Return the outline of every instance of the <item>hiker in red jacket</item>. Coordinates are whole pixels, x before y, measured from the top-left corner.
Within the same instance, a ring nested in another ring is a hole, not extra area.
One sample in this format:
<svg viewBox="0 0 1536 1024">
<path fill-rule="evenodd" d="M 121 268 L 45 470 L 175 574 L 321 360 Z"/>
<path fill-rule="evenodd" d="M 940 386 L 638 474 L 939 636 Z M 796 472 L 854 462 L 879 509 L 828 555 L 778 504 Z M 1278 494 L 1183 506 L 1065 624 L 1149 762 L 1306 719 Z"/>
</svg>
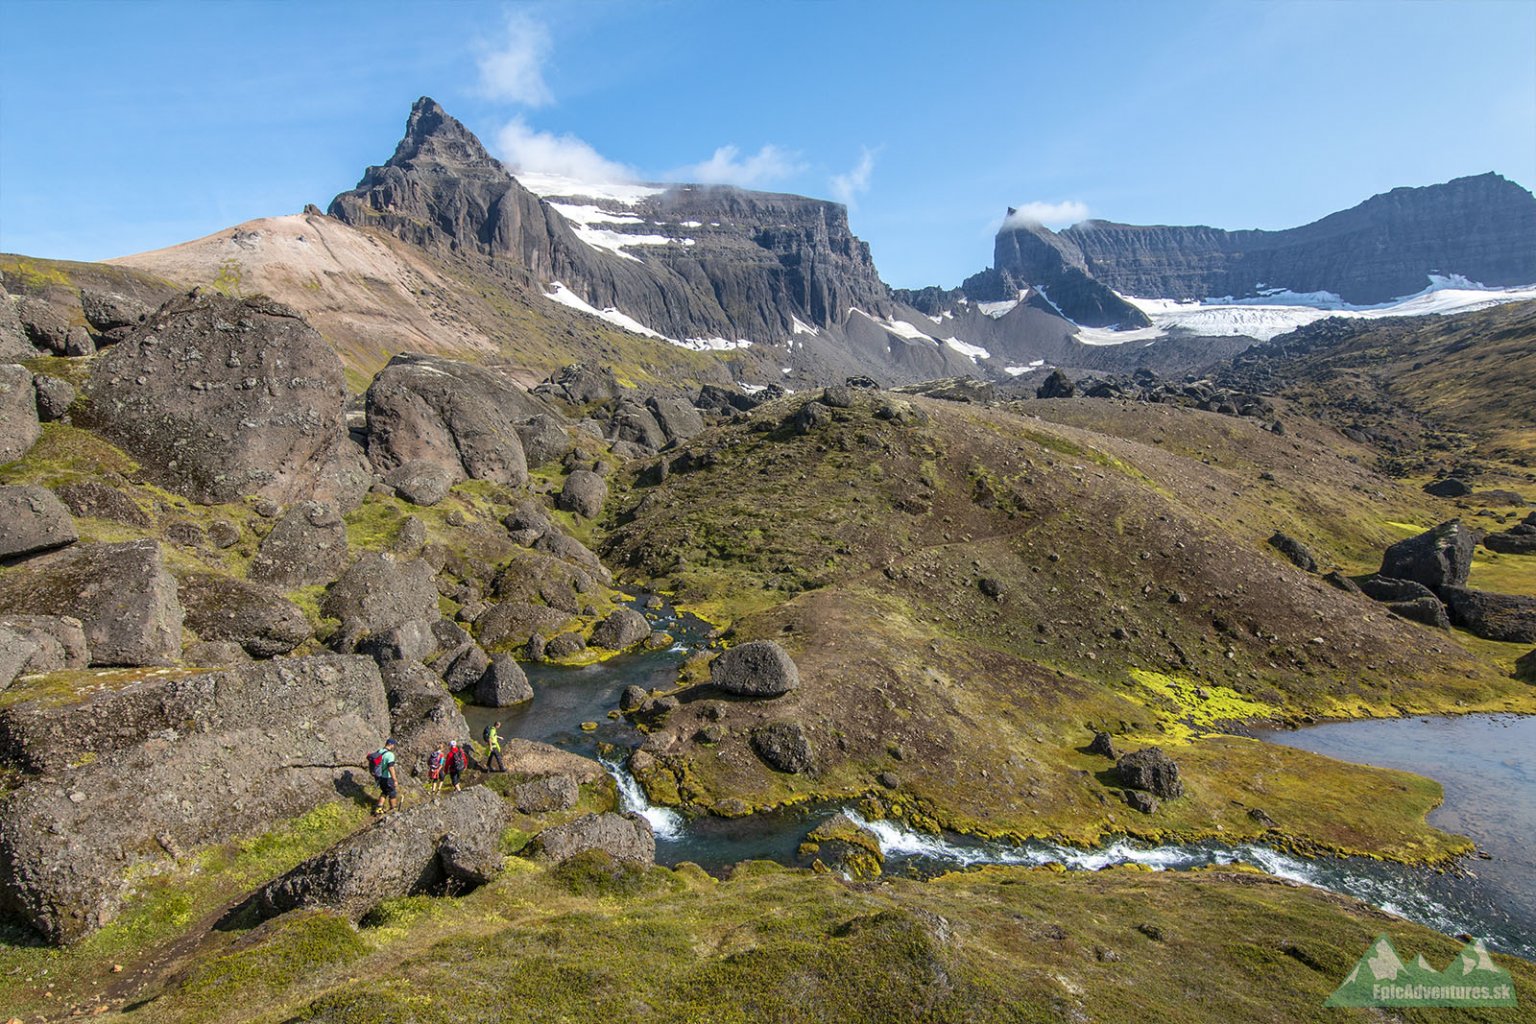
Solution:
<svg viewBox="0 0 1536 1024">
<path fill-rule="evenodd" d="M 466 749 L 464 744 L 456 740 L 449 743 L 447 754 L 447 770 L 449 778 L 455 791 L 461 791 L 461 776 L 468 766 L 468 758 Z"/>
</svg>

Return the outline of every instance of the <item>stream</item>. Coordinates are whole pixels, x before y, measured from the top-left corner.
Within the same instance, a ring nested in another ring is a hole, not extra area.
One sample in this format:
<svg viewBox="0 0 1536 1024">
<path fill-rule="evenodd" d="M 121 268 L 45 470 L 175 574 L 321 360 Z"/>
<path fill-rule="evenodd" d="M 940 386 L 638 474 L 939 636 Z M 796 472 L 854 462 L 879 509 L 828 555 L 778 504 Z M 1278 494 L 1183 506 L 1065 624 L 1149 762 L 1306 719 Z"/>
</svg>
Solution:
<svg viewBox="0 0 1536 1024">
<path fill-rule="evenodd" d="M 1180 870 L 1241 863 L 1285 879 L 1346 894 L 1444 933 L 1476 935 L 1501 951 L 1536 961 L 1536 855 L 1528 841 L 1536 832 L 1536 716 L 1489 715 L 1367 720 L 1264 733 L 1259 738 L 1354 762 L 1398 768 L 1433 777 L 1445 787 L 1445 803 L 1429 816 L 1432 825 L 1473 837 L 1486 859 L 1466 858 L 1445 872 L 1351 857 L 1304 858 L 1254 843 L 1201 842 L 1158 846 L 1118 837 L 1096 848 L 1083 849 L 1042 840 L 1020 843 L 988 842 L 961 835 L 919 833 L 898 822 L 866 819 L 844 803 L 804 805 L 737 818 L 687 817 L 673 809 L 651 806 L 621 758 L 643 738 L 624 719 L 608 719 L 626 685 L 671 691 L 682 660 L 706 646 L 707 624 L 665 605 L 645 611 L 649 620 L 676 639 L 668 650 L 631 652 L 579 669 L 540 664 L 525 665 L 536 699 L 516 708 L 464 708 L 473 737 L 490 721 L 500 719 L 504 735 L 539 740 L 600 761 L 617 782 L 622 810 L 644 815 L 656 833 L 658 862 L 671 866 L 688 860 L 718 875 L 744 859 L 767 859 L 786 864 L 799 864 L 797 849 L 808 830 L 841 810 L 878 836 L 888 874 L 920 877 L 987 864 L 1042 866 L 1055 863 L 1071 870 L 1095 870 L 1131 862 L 1157 870 Z"/>
</svg>

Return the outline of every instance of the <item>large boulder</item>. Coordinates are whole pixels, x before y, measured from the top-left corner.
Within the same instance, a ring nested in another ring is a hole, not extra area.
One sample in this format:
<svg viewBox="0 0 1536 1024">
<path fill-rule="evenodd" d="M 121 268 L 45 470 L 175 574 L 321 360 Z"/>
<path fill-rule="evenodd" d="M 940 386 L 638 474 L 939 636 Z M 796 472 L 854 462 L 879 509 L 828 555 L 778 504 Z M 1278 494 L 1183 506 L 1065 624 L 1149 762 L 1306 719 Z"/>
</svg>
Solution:
<svg viewBox="0 0 1536 1024">
<path fill-rule="evenodd" d="M 478 705 L 497 708 L 506 707 L 533 699 L 534 693 L 524 671 L 509 654 L 497 654 L 476 685 L 474 702 Z"/>
<path fill-rule="evenodd" d="M 30 341 L 18 315 L 16 300 L 0 285 L 0 363 L 11 363 L 35 357 L 38 353 Z"/>
<path fill-rule="evenodd" d="M 432 623 L 440 617 L 434 569 L 422 559 L 400 559 L 388 553 L 366 552 L 343 573 L 328 590 L 321 604 L 322 613 L 341 622 L 342 643 L 355 643 L 370 635 L 382 633 L 413 621 Z"/>
<path fill-rule="evenodd" d="M 40 486 L 0 486 L 0 560 L 24 556 L 74 543 L 79 537 L 67 508 L 51 491 Z"/>
<path fill-rule="evenodd" d="M 599 762 L 561 749 L 543 742 L 504 736 L 502 754 L 509 774 L 526 777 L 537 777 L 549 775 L 563 775 L 571 777 L 579 784 L 589 784 L 605 777 L 607 773 Z"/>
<path fill-rule="evenodd" d="M 541 414 L 520 422 L 516 428 L 524 449 L 527 465 L 531 467 L 541 466 L 561 459 L 576 447 L 567 430 L 565 421 L 551 414 Z"/>
<path fill-rule="evenodd" d="M 1472 488 L 1466 482 L 1454 477 L 1449 477 L 1428 483 L 1423 486 L 1424 492 L 1434 496 L 1449 498 L 1463 497 L 1472 493 Z"/>
<path fill-rule="evenodd" d="M 666 446 L 668 437 L 650 410 L 636 402 L 626 399 L 619 402 L 609 423 L 609 437 L 614 440 L 632 443 L 650 451 L 656 451 Z"/>
<path fill-rule="evenodd" d="M 56 554 L 35 560 L 0 575 L 0 613 L 63 616 L 73 616 L 81 620 L 93 666 L 159 666 L 176 664 L 181 651 L 181 630 L 184 614 L 178 598 L 176 579 L 165 569 L 158 544 L 150 539 L 123 543 L 78 545 Z"/>
<path fill-rule="evenodd" d="M 142 529 L 148 528 L 153 521 L 126 492 L 96 479 L 62 485 L 56 493 L 75 517 L 96 518 Z"/>
<path fill-rule="evenodd" d="M 51 941 L 71 941 L 113 919 L 136 865 L 164 860 L 175 851 L 257 832 L 335 798 L 338 789 L 364 774 L 359 761 L 389 730 L 388 708 L 378 670 L 368 659 L 332 656 L 253 663 L 222 671 L 147 677 L 118 689 L 98 687 L 81 702 L 27 701 L 0 709 L 0 742 L 30 775 L 0 802 L 0 907 L 19 913 Z"/>
<path fill-rule="evenodd" d="M 437 356 L 399 354 L 375 378 L 367 391 L 368 456 L 376 470 L 386 474 L 407 463 L 434 463 L 451 475 L 453 483 L 469 477 L 518 488 L 527 482 L 527 463 L 516 423 L 546 410 L 540 401 L 486 369 Z"/>
<path fill-rule="evenodd" d="M 1378 575 L 1417 582 L 1437 592 L 1445 586 L 1461 586 L 1466 582 L 1479 535 L 1454 518 L 1410 539 L 1396 543 L 1386 549 Z"/>
<path fill-rule="evenodd" d="M 1469 589 L 1462 587 L 1445 587 L 1440 591 L 1448 606 L 1452 622 L 1482 638 L 1496 641 L 1526 643 L 1536 642 L 1536 597 L 1503 594 Z"/>
<path fill-rule="evenodd" d="M 635 814 L 602 813 L 585 815 L 574 820 L 539 833 L 530 844 L 530 850 L 537 859 L 557 864 L 590 850 L 601 850 L 617 861 L 650 864 L 655 862 L 655 842 L 653 830 L 645 819 Z"/>
<path fill-rule="evenodd" d="M 16 300 L 15 311 L 24 332 L 34 345 L 56 355 L 66 355 L 71 325 L 56 307 L 44 298 L 24 294 Z"/>
<path fill-rule="evenodd" d="M 699 411 L 688 401 L 675 397 L 653 397 L 647 400 L 647 407 L 669 441 L 674 444 L 691 438 L 703 432 L 705 426 Z"/>
<path fill-rule="evenodd" d="M 301 908 L 328 910 L 357 920 L 386 899 L 418 894 L 460 894 L 492 879 L 503 868 L 499 845 L 507 814 L 503 800 L 483 786 L 476 786 L 393 813 L 371 828 L 354 834 L 330 849 L 306 861 L 262 888 L 255 899 L 263 914 L 270 916 Z"/>
<path fill-rule="evenodd" d="M 285 590 L 332 581 L 347 563 L 347 536 L 344 522 L 335 507 L 328 502 L 306 501 L 289 508 L 262 541 L 248 573 L 252 580 Z"/>
<path fill-rule="evenodd" d="M 75 387 L 64 379 L 46 374 L 35 374 L 34 385 L 38 418 L 42 422 L 55 422 L 64 419 L 78 396 Z"/>
<path fill-rule="evenodd" d="M 711 683 L 725 692 L 748 697 L 776 697 L 796 688 L 799 684 L 798 668 L 788 654 L 775 641 L 761 640 L 737 645 L 724 652 L 711 665 Z"/>
<path fill-rule="evenodd" d="M 587 518 L 594 518 L 600 513 L 608 493 L 607 484 L 600 475 L 590 470 L 575 470 L 567 477 L 556 502 L 559 509 L 576 513 Z"/>
<path fill-rule="evenodd" d="M 1451 622 L 1446 607 L 1439 598 L 1432 596 L 1425 596 L 1405 601 L 1390 601 L 1385 604 L 1388 610 L 1400 617 L 1446 631 L 1451 628 Z"/>
<path fill-rule="evenodd" d="M 313 635 L 309 621 L 301 609 L 271 587 L 217 574 L 200 572 L 186 574 L 181 580 L 179 590 L 180 601 L 185 611 L 185 625 L 203 640 L 235 642 L 252 657 L 266 658 L 290 652 Z"/>
<path fill-rule="evenodd" d="M 434 506 L 446 498 L 451 489 L 463 476 L 450 466 L 423 460 L 413 460 L 397 466 L 385 476 L 385 483 L 392 487 L 400 498 L 414 505 L 425 507 Z"/>
<path fill-rule="evenodd" d="M 1358 589 L 1373 600 L 1390 603 L 1415 601 L 1422 599 L 1436 599 L 1434 592 L 1423 584 L 1403 579 L 1398 579 L 1375 574 L 1362 578 L 1358 583 Z"/>
<path fill-rule="evenodd" d="M 1524 681 L 1536 683 L 1536 648 L 1519 657 L 1515 662 L 1515 677 Z"/>
<path fill-rule="evenodd" d="M 589 645 L 615 650 L 626 650 L 651 636 L 651 626 L 642 614 L 630 608 L 624 607 L 615 610 L 594 628 L 589 641 Z"/>
<path fill-rule="evenodd" d="M 20 459 L 29 451 L 41 433 L 36 404 L 36 391 L 32 381 L 33 373 L 18 365 L 0 363 L 0 464 Z"/>
<path fill-rule="evenodd" d="M 1043 399 L 1070 398 L 1075 394 L 1074 382 L 1059 369 L 1055 369 L 1036 390 L 1036 398 Z"/>
<path fill-rule="evenodd" d="M 750 745 L 759 758 L 771 768 L 777 771 L 794 774 L 811 771 L 815 765 L 815 754 L 814 749 L 803 727 L 799 723 L 779 722 L 755 728 L 750 735 Z"/>
<path fill-rule="evenodd" d="M 339 462 L 346 456 L 345 385 L 341 361 L 332 347 L 292 309 L 267 299 L 239 300 L 201 291 L 170 301 L 97 361 L 86 389 L 89 403 L 75 418 L 133 454 L 150 480 L 204 504 L 226 503 L 254 494 L 282 502 L 340 498 Z"/>
<path fill-rule="evenodd" d="M 116 342 L 124 339 L 153 313 L 152 309 L 144 303 L 129 296 L 82 287 L 80 294 L 82 311 L 96 336 L 107 342 Z"/>
<path fill-rule="evenodd" d="M 1165 799 L 1177 798 L 1183 795 L 1184 789 L 1177 764 L 1158 747 L 1151 747 L 1123 755 L 1116 761 L 1116 771 L 1122 784 L 1133 789 L 1143 790 Z"/>
</svg>

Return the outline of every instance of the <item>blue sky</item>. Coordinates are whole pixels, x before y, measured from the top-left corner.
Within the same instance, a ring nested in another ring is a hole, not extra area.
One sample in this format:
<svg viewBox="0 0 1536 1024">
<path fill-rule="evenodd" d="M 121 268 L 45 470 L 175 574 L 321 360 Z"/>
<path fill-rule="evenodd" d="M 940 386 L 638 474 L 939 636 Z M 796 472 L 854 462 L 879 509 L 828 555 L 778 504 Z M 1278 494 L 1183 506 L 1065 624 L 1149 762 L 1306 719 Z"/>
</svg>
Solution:
<svg viewBox="0 0 1536 1024">
<path fill-rule="evenodd" d="M 1131 222 L 1275 228 L 1301 224 L 1390 188 L 1494 170 L 1529 188 L 1536 184 L 1536 2 L 1128 3 L 580 2 L 558 3 L 161 3 L 5 0 L 0 45 L 0 250 L 86 261 L 171 245 L 256 217 L 295 212 L 352 187 L 366 165 L 388 159 L 414 98 L 431 94 L 505 159 L 633 174 L 642 179 L 702 178 L 850 201 L 851 223 L 892 285 L 953 284 L 991 262 L 991 238 L 1007 207 L 1035 203 L 1056 227 L 1084 215 Z"/>
</svg>

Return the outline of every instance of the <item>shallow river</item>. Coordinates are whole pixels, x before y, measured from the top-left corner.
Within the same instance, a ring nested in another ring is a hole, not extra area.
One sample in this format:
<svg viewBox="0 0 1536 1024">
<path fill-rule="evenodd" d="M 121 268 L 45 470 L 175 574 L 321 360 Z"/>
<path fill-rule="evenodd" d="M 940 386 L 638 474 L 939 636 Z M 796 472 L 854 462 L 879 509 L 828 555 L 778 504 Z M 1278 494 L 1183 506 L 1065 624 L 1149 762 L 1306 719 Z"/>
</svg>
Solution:
<svg viewBox="0 0 1536 1024">
<path fill-rule="evenodd" d="M 820 821 L 842 809 L 872 829 L 880 840 L 888 874 L 923 875 L 984 864 L 1062 865 L 1071 870 L 1095 870 L 1125 862 L 1172 870 L 1243 862 L 1288 879 L 1344 893 L 1449 934 L 1467 933 L 1484 938 L 1492 947 L 1536 961 L 1536 855 L 1529 838 L 1536 835 L 1536 717 L 1477 716 L 1359 721 L 1264 734 L 1262 738 L 1345 760 L 1408 770 L 1433 777 L 1445 787 L 1446 801 L 1429 819 L 1439 827 L 1471 836 L 1491 859 L 1467 858 L 1454 870 L 1439 872 L 1354 858 L 1301 858 L 1256 844 L 1202 843 L 1154 846 L 1123 839 L 1085 850 L 1042 841 L 1021 844 L 987 843 L 956 835 L 928 836 L 891 821 L 865 821 L 850 807 L 832 804 L 761 813 L 743 819 L 687 818 L 670 809 L 650 806 L 621 759 L 641 738 L 625 721 L 608 719 L 626 685 L 670 690 L 682 659 L 703 646 L 708 626 L 665 606 L 646 615 L 678 640 L 669 650 L 624 655 L 584 668 L 527 665 L 536 699 L 523 707 L 497 710 L 469 707 L 464 712 L 475 737 L 487 722 L 500 718 L 505 735 L 540 740 L 602 761 L 618 783 L 624 810 L 642 813 L 656 829 L 659 862 L 670 865 L 690 860 L 717 874 L 744 859 L 770 859 L 792 865 L 802 838 Z M 583 731 L 583 722 L 598 723 L 595 730 Z"/>
</svg>

